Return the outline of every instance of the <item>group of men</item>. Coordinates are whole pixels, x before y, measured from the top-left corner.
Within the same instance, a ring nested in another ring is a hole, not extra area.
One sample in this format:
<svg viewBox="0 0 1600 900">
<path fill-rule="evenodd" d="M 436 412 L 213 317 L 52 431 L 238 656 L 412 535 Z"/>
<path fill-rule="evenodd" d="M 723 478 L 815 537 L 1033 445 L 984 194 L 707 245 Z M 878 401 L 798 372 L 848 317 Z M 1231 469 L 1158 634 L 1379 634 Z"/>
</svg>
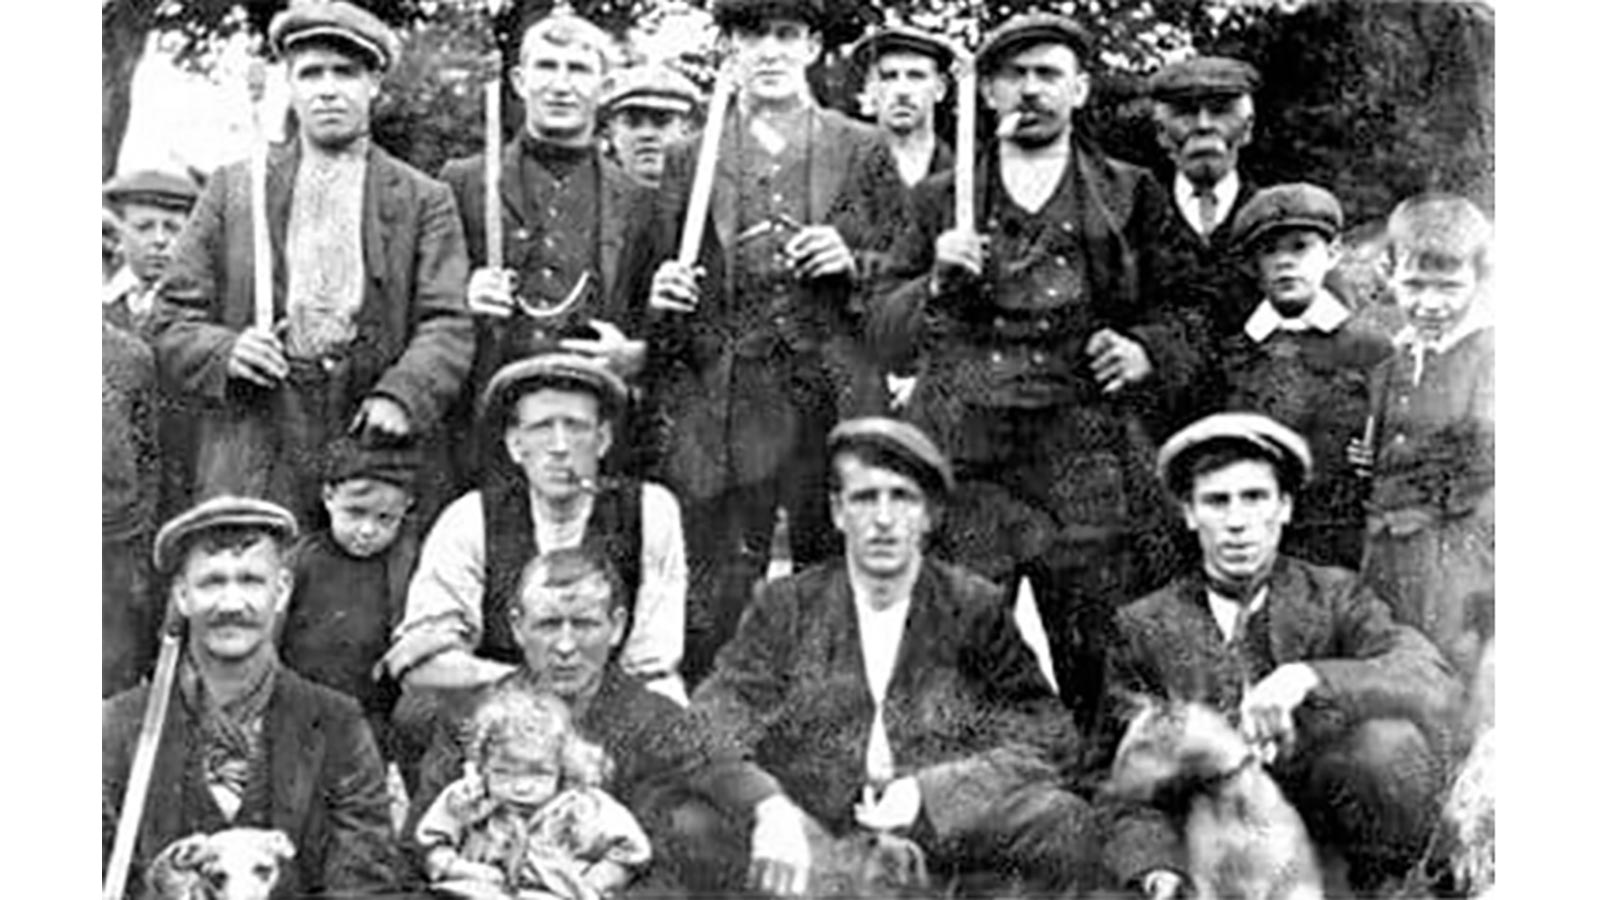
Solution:
<svg viewBox="0 0 1600 900">
<path fill-rule="evenodd" d="M 694 138 L 702 98 L 685 78 L 661 67 L 614 69 L 612 38 L 570 11 L 551 12 L 524 33 L 511 79 L 526 119 L 499 159 L 501 222 L 489 223 L 484 156 L 449 162 L 434 181 L 370 141 L 371 106 L 401 47 L 383 22 L 343 0 L 293 2 L 269 30 L 286 72 L 298 131 L 268 156 L 262 197 L 243 162 L 205 182 L 145 173 L 106 187 L 130 275 L 107 272 L 104 399 L 103 818 L 108 849 L 123 805 L 165 596 L 188 631 L 134 858 L 139 871 L 185 834 L 247 825 L 283 829 L 298 850 L 283 893 L 396 891 L 412 880 L 407 829 L 461 767 L 460 723 L 487 692 L 553 692 L 615 764 L 609 790 L 637 815 L 657 852 L 646 890 L 807 892 L 828 839 L 860 829 L 910 838 L 944 878 L 987 873 L 1029 890 L 1119 889 L 1172 898 L 1186 885 L 1179 836 L 1163 811 L 1104 803 L 1094 790 L 1125 718 L 1121 692 L 1195 689 L 1262 739 L 1296 746 L 1281 768 L 1317 837 L 1349 860 L 1351 885 L 1374 890 L 1421 854 L 1447 764 L 1458 681 L 1441 652 L 1352 574 L 1277 552 L 1314 462 L 1305 439 L 1263 415 L 1225 414 L 1219 351 L 1261 298 L 1230 225 L 1253 194 L 1236 167 L 1253 125 L 1254 69 L 1210 57 L 1171 65 L 1151 82 L 1158 137 L 1175 164 L 1170 185 L 1099 150 L 1073 128 L 1088 95 L 1093 38 L 1064 16 L 1019 14 L 986 36 L 972 61 L 996 130 L 971 173 L 973 223 L 956 222 L 960 179 L 934 125 L 956 55 L 944 40 L 905 26 L 875 30 L 852 48 L 872 125 L 818 104 L 806 80 L 835 11 L 819 0 L 717 0 L 734 89 L 721 134 Z M 1023 580 L 1032 585 L 1047 647 L 1029 646 L 1012 615 Z M 394 763 L 412 797 L 409 821 L 391 823 L 386 764 Z M 766 582 L 781 511 L 796 575 Z M 714 154 L 704 222 L 686 221 L 699 196 L 701 154 Z M 582 564 L 557 579 L 539 560 L 574 553 Z M 1299 226 L 1293 210 L 1254 219 Z"/>
</svg>

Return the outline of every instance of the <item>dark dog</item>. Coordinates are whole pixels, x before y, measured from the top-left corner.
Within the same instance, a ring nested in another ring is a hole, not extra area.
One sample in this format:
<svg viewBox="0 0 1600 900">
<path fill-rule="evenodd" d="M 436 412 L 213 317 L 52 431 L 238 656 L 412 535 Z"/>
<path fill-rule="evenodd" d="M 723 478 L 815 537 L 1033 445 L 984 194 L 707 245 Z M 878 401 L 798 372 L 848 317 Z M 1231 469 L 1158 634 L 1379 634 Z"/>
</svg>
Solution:
<svg viewBox="0 0 1600 900">
<path fill-rule="evenodd" d="M 1200 900 L 1320 900 L 1323 896 L 1320 872 L 1306 827 L 1246 740 L 1218 712 L 1199 703 L 1147 704 L 1134 718 L 1119 746 L 1105 791 L 1112 796 L 1148 802 L 1160 794 L 1174 799 L 1186 812 L 1186 844 L 1190 877 Z"/>
</svg>

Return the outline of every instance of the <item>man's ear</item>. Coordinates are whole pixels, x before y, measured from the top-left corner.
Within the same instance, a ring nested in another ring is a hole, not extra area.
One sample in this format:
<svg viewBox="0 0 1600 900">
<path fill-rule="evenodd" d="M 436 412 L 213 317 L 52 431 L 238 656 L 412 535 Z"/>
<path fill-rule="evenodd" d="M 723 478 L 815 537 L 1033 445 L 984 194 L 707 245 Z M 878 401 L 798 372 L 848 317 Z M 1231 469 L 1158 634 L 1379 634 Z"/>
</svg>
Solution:
<svg viewBox="0 0 1600 900">
<path fill-rule="evenodd" d="M 951 80 L 947 75 L 940 74 L 935 77 L 936 87 L 934 93 L 934 100 L 935 104 L 943 102 L 949 93 Z"/>
<path fill-rule="evenodd" d="M 815 29 L 811 29 L 808 35 L 807 42 L 808 48 L 806 56 L 806 66 L 808 68 L 816 64 L 820 58 L 823 50 L 822 37 L 819 31 Z"/>
<path fill-rule="evenodd" d="M 1074 73 L 1072 80 L 1070 95 L 1071 101 L 1070 109 L 1075 110 L 1083 108 L 1086 104 L 1089 98 L 1091 87 L 1091 82 L 1088 73 L 1080 70 Z"/>
<path fill-rule="evenodd" d="M 842 533 L 845 529 L 844 524 L 844 506 L 842 498 L 838 491 L 829 493 L 829 507 L 831 520 L 836 530 Z"/>
<path fill-rule="evenodd" d="M 613 626 L 611 635 L 608 641 L 608 645 L 613 648 L 617 648 L 622 644 L 628 621 L 628 612 L 624 604 L 618 603 L 610 610 L 609 615 Z"/>
<path fill-rule="evenodd" d="M 273 608 L 275 616 L 281 617 L 286 610 L 292 595 L 295 580 L 292 568 L 286 562 L 279 570 Z"/>
<path fill-rule="evenodd" d="M 1185 501 L 1180 504 L 1186 526 L 1191 531 L 1195 531 L 1199 528 L 1194 511 L 1194 507 L 1191 502 Z"/>
<path fill-rule="evenodd" d="M 598 440 L 598 456 L 604 457 L 611 447 L 613 439 L 613 430 L 611 421 L 605 420 L 600 423 L 597 434 Z"/>
</svg>

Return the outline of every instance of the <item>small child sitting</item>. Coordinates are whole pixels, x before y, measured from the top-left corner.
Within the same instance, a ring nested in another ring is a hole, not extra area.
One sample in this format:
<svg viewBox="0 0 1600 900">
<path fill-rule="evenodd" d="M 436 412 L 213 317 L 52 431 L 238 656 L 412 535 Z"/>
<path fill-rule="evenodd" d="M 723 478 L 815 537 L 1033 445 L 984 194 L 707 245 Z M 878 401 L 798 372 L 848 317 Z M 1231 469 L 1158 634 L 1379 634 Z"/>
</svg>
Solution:
<svg viewBox="0 0 1600 900">
<path fill-rule="evenodd" d="M 1396 619 L 1427 634 L 1465 677 L 1477 668 L 1475 642 L 1467 638 L 1469 606 L 1475 596 L 1492 596 L 1494 581 L 1494 430 L 1493 387 L 1494 341 L 1488 310 L 1491 228 L 1483 214 L 1464 198 L 1435 194 L 1406 199 L 1390 215 L 1388 230 L 1389 283 L 1409 324 L 1396 337 L 1398 352 L 1374 375 L 1371 441 L 1352 448 L 1352 459 L 1372 466 L 1373 479 L 1362 573 L 1378 594 L 1393 604 Z"/>
<path fill-rule="evenodd" d="M 1235 227 L 1237 245 L 1254 260 L 1261 299 L 1239 334 L 1228 336 L 1222 343 L 1223 366 L 1228 380 L 1228 408 L 1262 413 L 1287 425 L 1308 439 L 1316 465 L 1311 480 L 1294 500 L 1293 517 L 1284 532 L 1282 550 L 1287 555 L 1318 564 L 1357 569 L 1363 553 L 1367 480 L 1344 457 L 1349 442 L 1362 436 L 1370 403 L 1369 380 L 1376 367 L 1393 352 L 1387 336 L 1358 322 L 1324 282 L 1340 260 L 1343 213 L 1337 198 L 1321 187 L 1300 183 L 1271 186 L 1254 195 L 1240 212 Z"/>
<path fill-rule="evenodd" d="M 567 707 L 553 695 L 503 690 L 490 695 L 472 718 L 473 735 L 464 776 L 447 786 L 418 823 L 416 833 L 430 882 L 439 885 L 464 882 L 502 886 L 511 893 L 539 891 L 564 900 L 595 900 L 624 888 L 652 855 L 648 840 L 633 814 L 600 788 L 608 762 L 602 749 L 575 734 Z"/>
<path fill-rule="evenodd" d="M 296 545 L 291 554 L 294 585 L 279 645 L 283 662 L 303 676 L 354 697 L 361 704 L 386 759 L 396 759 L 390 716 L 399 695 L 398 685 L 377 667 L 389 644 L 391 631 L 403 612 L 406 591 L 417 557 L 417 539 L 405 522 L 413 503 L 412 488 L 420 458 L 414 448 L 372 448 L 344 437 L 328 448 L 322 496 L 330 521 L 328 528 L 307 534 Z"/>
</svg>

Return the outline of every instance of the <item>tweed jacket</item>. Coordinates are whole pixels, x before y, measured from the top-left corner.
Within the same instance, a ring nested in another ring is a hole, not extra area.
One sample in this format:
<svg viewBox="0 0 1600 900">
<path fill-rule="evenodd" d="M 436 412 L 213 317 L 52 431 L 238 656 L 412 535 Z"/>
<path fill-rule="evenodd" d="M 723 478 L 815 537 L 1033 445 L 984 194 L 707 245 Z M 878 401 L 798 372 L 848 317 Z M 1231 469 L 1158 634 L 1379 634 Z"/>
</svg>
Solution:
<svg viewBox="0 0 1600 900">
<path fill-rule="evenodd" d="M 434 428 L 463 385 L 474 355 L 474 335 L 465 304 L 466 257 L 460 222 L 449 190 L 373 145 L 369 152 L 363 195 L 362 247 L 366 286 L 355 320 L 358 334 L 351 347 L 344 391 L 330 414 L 349 418 L 367 396 L 385 396 L 405 408 L 418 435 Z M 253 324 L 253 262 L 248 164 L 242 162 L 220 169 L 210 180 L 179 243 L 158 312 L 153 343 L 164 375 L 185 392 L 228 414 L 212 416 L 201 442 L 211 444 L 241 439 L 270 408 L 260 390 L 228 378 L 228 356 L 239 331 Z M 274 149 L 269 159 L 266 186 L 268 227 L 273 248 L 274 319 L 285 315 L 288 285 L 287 230 L 301 151 L 298 140 Z"/>
<path fill-rule="evenodd" d="M 1118 634 L 1109 655 L 1108 697 L 1113 709 L 1096 741 L 1099 768 L 1109 767 L 1116 743 L 1130 718 L 1121 700 L 1132 694 L 1194 698 L 1228 712 L 1237 709 L 1244 689 L 1285 663 L 1306 662 L 1320 680 L 1296 714 L 1296 729 L 1326 733 L 1373 718 L 1405 718 L 1417 724 L 1437 749 L 1449 747 L 1451 723 L 1461 700 L 1461 688 L 1438 649 L 1417 631 L 1392 620 L 1388 604 L 1363 584 L 1355 573 L 1280 556 L 1267 582 L 1265 608 L 1248 619 L 1238 648 L 1228 646 L 1210 611 L 1203 577 L 1187 574 L 1117 612 Z M 1178 868 L 1152 837 L 1151 821 L 1130 815 L 1108 840 L 1107 865 L 1124 880 L 1157 865 Z"/>
<path fill-rule="evenodd" d="M 916 776 L 928 825 L 939 839 L 970 836 L 994 801 L 1010 791 L 1056 781 L 1058 760 L 1071 759 L 1080 749 L 1070 717 L 1047 686 L 1036 658 L 1024 643 L 998 589 L 974 573 L 927 558 L 913 589 L 898 655 L 886 690 L 883 717 L 897 777 Z M 720 651 L 712 675 L 695 690 L 691 705 L 751 753 L 795 802 L 835 832 L 849 825 L 866 781 L 866 751 L 875 707 L 867 682 L 856 610 L 845 564 L 835 560 L 762 586 L 744 614 L 735 637 Z"/>
<path fill-rule="evenodd" d="M 1163 192 L 1147 170 L 1107 156 L 1086 141 L 1075 138 L 1068 176 L 1080 179 L 1085 202 L 1062 227 L 1081 236 L 1087 293 L 1093 314 L 1100 324 L 1132 338 L 1142 345 L 1155 369 L 1151 379 L 1126 393 L 1137 411 L 1147 415 L 1167 405 L 1161 399 L 1184 391 L 1202 365 L 1191 343 L 1183 311 L 1189 294 L 1172 255 L 1162 242 L 1173 214 Z M 1002 314 L 988 283 L 979 279 L 957 296 L 929 302 L 937 236 L 954 226 L 954 173 L 949 171 L 927 178 L 910 193 L 908 226 L 896 240 L 878 300 L 872 305 L 869 332 L 876 352 L 892 364 L 915 355 L 940 362 L 926 370 L 918 393 L 947 395 L 958 401 L 994 406 L 1010 405 L 989 374 L 994 343 L 987 325 Z M 994 147 L 977 162 L 974 200 L 981 228 L 999 181 Z M 1070 352 L 1064 341 L 1051 352 Z"/>
<path fill-rule="evenodd" d="M 285 831 L 295 848 L 295 860 L 285 870 L 273 897 L 289 897 L 322 891 L 377 892 L 399 888 L 399 860 L 392 835 L 382 761 L 359 707 L 349 698 L 280 667 L 262 725 L 270 769 L 271 808 L 270 827 Z M 143 868 L 170 842 L 210 827 L 220 816 L 191 759 L 198 750 L 200 724 L 175 694 L 158 750 L 129 883 L 138 886 Z M 145 684 L 106 700 L 102 707 L 102 860 L 108 859 L 150 688 Z"/>
<path fill-rule="evenodd" d="M 795 413 L 786 397 L 775 396 L 762 374 L 771 369 L 780 348 L 818 355 L 839 417 L 877 410 L 887 401 L 880 370 L 862 343 L 862 323 L 868 288 L 903 214 L 905 191 L 884 138 L 874 129 L 832 110 L 811 108 L 805 203 L 817 223 L 835 226 L 857 258 L 858 278 L 831 277 L 797 285 L 791 314 L 771 314 L 769 298 L 736 295 L 731 249 L 739 226 L 739 126 L 731 119 L 722 137 L 700 260 L 705 270 L 700 308 L 691 315 L 668 313 L 652 315 L 649 390 L 669 433 L 663 480 L 688 501 L 711 497 L 737 484 L 752 483 L 770 475 L 797 441 Z M 698 143 L 684 143 L 669 149 L 657 206 L 649 278 L 660 261 L 676 256 L 698 155 Z"/>
</svg>

